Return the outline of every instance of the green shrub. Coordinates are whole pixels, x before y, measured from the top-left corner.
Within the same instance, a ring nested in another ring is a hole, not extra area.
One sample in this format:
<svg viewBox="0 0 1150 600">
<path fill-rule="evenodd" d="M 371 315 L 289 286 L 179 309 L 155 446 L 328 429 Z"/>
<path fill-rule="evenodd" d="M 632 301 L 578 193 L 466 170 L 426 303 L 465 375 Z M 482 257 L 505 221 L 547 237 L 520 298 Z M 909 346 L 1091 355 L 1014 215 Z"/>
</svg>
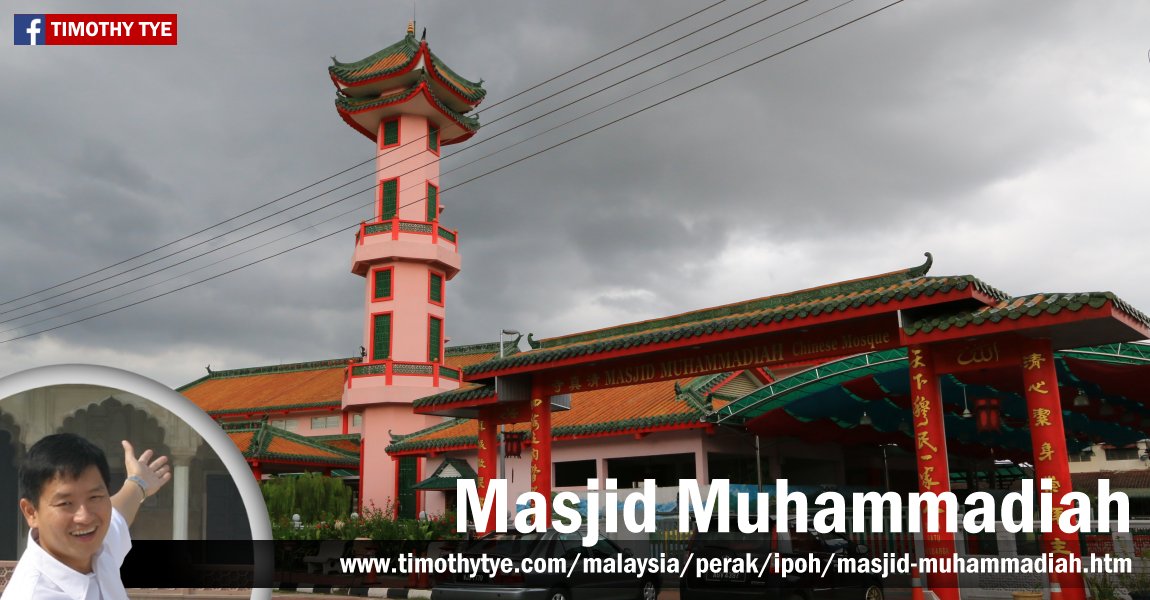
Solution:
<svg viewBox="0 0 1150 600">
<path fill-rule="evenodd" d="M 317 473 L 308 473 L 296 476 L 287 476 L 266 480 L 261 483 L 261 488 L 268 511 L 273 523 L 286 518 L 290 523 L 291 515 L 299 514 L 302 522 L 312 522 L 339 519 L 346 520 L 351 510 L 352 490 L 339 479 L 324 476 Z"/>
</svg>

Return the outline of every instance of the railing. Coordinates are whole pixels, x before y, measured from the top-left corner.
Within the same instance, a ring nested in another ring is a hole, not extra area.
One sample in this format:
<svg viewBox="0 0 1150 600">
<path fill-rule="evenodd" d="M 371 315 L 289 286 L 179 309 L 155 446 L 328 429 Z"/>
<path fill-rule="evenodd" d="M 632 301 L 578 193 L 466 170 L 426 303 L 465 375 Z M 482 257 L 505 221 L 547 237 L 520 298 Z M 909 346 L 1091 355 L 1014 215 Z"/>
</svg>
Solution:
<svg viewBox="0 0 1150 600">
<path fill-rule="evenodd" d="M 386 234 L 391 234 L 392 240 L 398 240 L 401 233 L 431 236 L 433 244 L 442 239 L 453 245 L 458 245 L 458 232 L 440 226 L 438 222 L 420 221 L 408 221 L 395 218 L 394 219 L 377 221 L 371 223 L 363 222 L 356 236 L 356 244 L 363 244 L 367 236 Z"/>
<path fill-rule="evenodd" d="M 461 381 L 461 372 L 438 363 L 426 362 L 412 362 L 388 360 L 382 360 L 349 364 L 345 379 L 349 389 L 353 378 L 364 377 L 383 376 L 387 378 L 389 384 L 393 376 L 423 376 L 432 377 L 436 384 L 440 378 Z"/>
</svg>

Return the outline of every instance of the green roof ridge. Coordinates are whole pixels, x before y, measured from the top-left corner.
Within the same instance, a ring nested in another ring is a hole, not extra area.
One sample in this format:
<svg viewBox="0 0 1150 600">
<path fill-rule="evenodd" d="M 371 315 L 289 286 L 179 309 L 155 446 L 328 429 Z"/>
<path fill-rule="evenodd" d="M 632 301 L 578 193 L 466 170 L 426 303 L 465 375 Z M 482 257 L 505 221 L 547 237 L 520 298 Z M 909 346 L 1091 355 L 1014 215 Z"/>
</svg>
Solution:
<svg viewBox="0 0 1150 600">
<path fill-rule="evenodd" d="M 445 356 L 455 356 L 470 355 L 488 353 L 498 353 L 500 349 L 500 342 L 484 342 L 475 344 L 456 346 L 451 346 L 445 347 Z M 505 346 L 505 351 L 510 354 L 519 352 L 518 348 L 513 348 Z"/>
<path fill-rule="evenodd" d="M 495 390 L 493 385 L 484 385 L 482 386 L 453 390 L 419 398 L 413 401 L 413 408 L 418 408 L 430 406 L 434 406 L 484 398 L 494 396 Z"/>
<path fill-rule="evenodd" d="M 264 366 L 253 367 L 216 371 L 210 371 L 209 375 L 178 389 L 180 391 L 206 379 L 219 379 L 300 371 L 328 369 L 338 367 L 346 367 L 349 362 L 358 360 L 358 356 L 353 358 L 343 358 Z"/>
<path fill-rule="evenodd" d="M 335 454 L 341 459 L 357 463 L 361 460 L 358 454 L 345 451 L 318 443 L 312 438 L 272 426 L 266 422 L 262 422 L 256 431 L 255 439 L 255 453 L 262 455 L 267 455 L 267 448 L 273 437 L 278 436 L 318 450 Z M 302 457 L 301 455 L 281 454 L 276 453 L 269 456 L 280 456 L 284 457 L 301 456 L 301 458 L 315 458 L 313 457 Z M 234 431 L 244 431 L 244 428 L 231 430 Z"/>
<path fill-rule="evenodd" d="M 261 406 L 239 407 L 206 411 L 208 415 L 221 415 L 242 413 L 271 412 L 289 409 L 321 408 L 330 407 L 342 407 L 342 399 L 335 400 L 266 406 Z"/>
<path fill-rule="evenodd" d="M 373 78 L 405 68 L 415 56 L 419 49 L 420 44 L 415 38 L 414 32 L 408 32 L 402 39 L 362 59 L 346 63 L 338 61 L 335 57 L 331 57 L 334 64 L 328 67 L 330 73 L 337 75 L 345 81 L 352 83 Z M 401 51 L 408 56 L 408 60 L 398 65 L 381 70 L 353 76 L 352 72 L 366 67 L 381 58 L 397 52 Z"/>
<path fill-rule="evenodd" d="M 819 299 L 826 299 L 847 294 L 893 285 L 923 276 L 930 268 L 932 261 L 931 253 L 926 253 L 927 261 L 917 267 L 781 294 L 660 318 L 587 332 L 540 340 L 544 351 L 550 347 L 563 346 L 610 337 L 639 333 L 644 331 L 751 312 Z"/>
<path fill-rule="evenodd" d="M 445 74 L 448 76 L 439 78 L 454 90 L 464 97 L 472 104 L 478 104 L 486 95 L 486 91 L 482 86 L 482 78 L 477 83 L 461 76 L 447 65 L 428 48 L 428 53 L 432 62 L 432 68 Z M 466 86 L 469 89 L 463 89 L 459 86 L 455 84 L 455 80 Z"/>
<path fill-rule="evenodd" d="M 918 277 L 897 288 L 874 290 L 869 293 L 827 298 L 797 306 L 784 305 L 760 309 L 756 312 L 741 314 L 731 314 L 708 321 L 689 322 L 651 331 L 640 331 L 628 336 L 621 335 L 588 342 L 526 352 L 511 357 L 495 358 L 463 368 L 465 373 L 472 376 L 494 370 L 538 364 L 624 348 L 630 348 L 711 334 L 805 318 L 877 304 L 948 293 L 955 290 L 963 290 L 982 283 L 971 277 Z M 990 287 L 983 285 L 982 290 L 994 290 Z"/>
<path fill-rule="evenodd" d="M 362 434 L 358 433 L 348 433 L 346 434 L 332 434 L 308 436 L 311 440 L 330 441 L 344 440 L 353 441 L 360 441 Z"/>
<path fill-rule="evenodd" d="M 988 322 L 996 323 L 1005 319 L 1016 320 L 1026 317 L 1038 317 L 1044 313 L 1055 314 L 1065 309 L 1075 312 L 1085 307 L 1096 309 L 1100 308 L 1108 302 L 1112 302 L 1116 308 L 1132 317 L 1144 327 L 1150 328 L 1150 317 L 1118 298 L 1112 292 L 1084 292 L 1082 293 L 1038 293 L 1003 299 L 996 305 L 918 320 L 905 325 L 904 330 L 908 336 L 937 330 L 944 331 L 952 327 L 961 328 L 971 324 L 976 325 Z"/>
</svg>

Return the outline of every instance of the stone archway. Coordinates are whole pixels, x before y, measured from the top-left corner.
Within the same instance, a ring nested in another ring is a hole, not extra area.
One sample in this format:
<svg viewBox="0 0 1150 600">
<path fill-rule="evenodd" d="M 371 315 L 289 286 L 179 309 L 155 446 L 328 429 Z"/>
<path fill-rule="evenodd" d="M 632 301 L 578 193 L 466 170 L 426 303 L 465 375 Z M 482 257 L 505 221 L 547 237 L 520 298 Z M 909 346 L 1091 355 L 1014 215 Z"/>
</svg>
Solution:
<svg viewBox="0 0 1150 600">
<path fill-rule="evenodd" d="M 22 518 L 19 513 L 18 464 L 23 452 L 20 442 L 20 429 L 11 416 L 0 412 L 0 560 L 18 560 Z"/>
<path fill-rule="evenodd" d="M 112 493 L 118 491 L 126 478 L 121 440 L 129 440 L 139 453 L 151 448 L 157 456 L 170 455 L 172 449 L 165 443 L 166 431 L 153 416 L 142 410 L 110 396 L 97 404 L 91 404 L 65 418 L 58 431 L 77 434 L 84 437 L 106 451 L 112 476 Z M 133 539 L 172 539 L 172 515 L 173 497 L 172 486 L 165 487 L 142 506 L 132 527 Z"/>
</svg>

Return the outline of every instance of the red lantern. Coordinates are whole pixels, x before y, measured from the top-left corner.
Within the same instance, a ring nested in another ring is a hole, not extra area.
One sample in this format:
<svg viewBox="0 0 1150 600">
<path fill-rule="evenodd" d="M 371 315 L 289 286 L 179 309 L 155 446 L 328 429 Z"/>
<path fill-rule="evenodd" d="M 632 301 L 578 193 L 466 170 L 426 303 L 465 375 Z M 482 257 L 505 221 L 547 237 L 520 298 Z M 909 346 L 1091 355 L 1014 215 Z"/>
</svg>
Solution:
<svg viewBox="0 0 1150 600">
<path fill-rule="evenodd" d="M 504 456 L 510 458 L 517 458 L 521 456 L 524 440 L 527 432 L 519 431 L 506 431 L 503 433 L 504 441 Z"/>
<path fill-rule="evenodd" d="M 977 431 L 981 433 L 989 433 L 1001 431 L 1001 412 L 998 398 L 981 398 L 975 400 L 976 424 Z"/>
</svg>

